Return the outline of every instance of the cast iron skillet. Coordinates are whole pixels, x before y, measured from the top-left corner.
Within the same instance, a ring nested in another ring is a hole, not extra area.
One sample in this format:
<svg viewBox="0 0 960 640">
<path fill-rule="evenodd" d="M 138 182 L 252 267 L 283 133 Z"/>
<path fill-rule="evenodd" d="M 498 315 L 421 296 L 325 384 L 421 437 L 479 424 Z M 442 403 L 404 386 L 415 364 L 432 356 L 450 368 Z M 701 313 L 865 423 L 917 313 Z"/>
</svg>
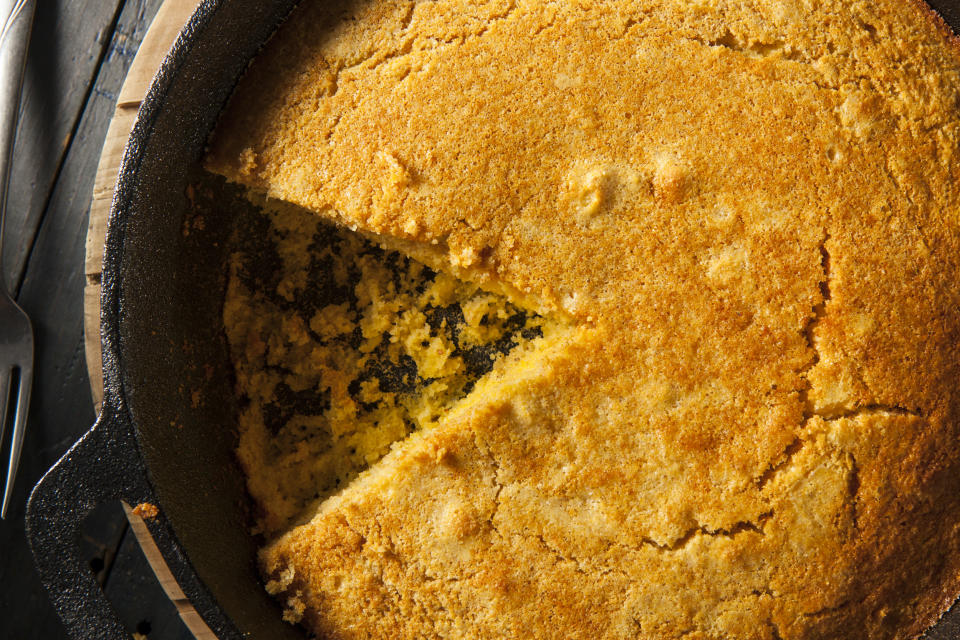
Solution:
<svg viewBox="0 0 960 640">
<path fill-rule="evenodd" d="M 185 230 L 186 192 L 220 110 L 250 60 L 295 4 L 295 0 L 205 0 L 181 33 L 144 100 L 126 150 L 110 217 L 103 268 L 101 325 L 105 383 L 104 407 L 97 423 L 37 484 L 27 509 L 27 530 L 42 578 L 72 637 L 85 640 L 130 638 L 89 571 L 79 559 L 76 544 L 80 522 L 97 504 L 120 499 L 131 505 L 147 502 L 160 506 L 160 514 L 146 522 L 175 578 L 204 620 L 220 638 L 303 638 L 301 633 L 281 621 L 279 607 L 264 593 L 254 564 L 255 542 L 247 533 L 243 481 L 233 459 L 236 407 L 220 317 L 230 219 L 208 220 L 202 247 Z M 960 639 L 959 604 L 927 636 L 932 640 Z M 954 29 L 960 28 L 960 0 L 930 0 Z M 195 407 L 190 394 L 198 390 L 205 401 Z"/>
</svg>

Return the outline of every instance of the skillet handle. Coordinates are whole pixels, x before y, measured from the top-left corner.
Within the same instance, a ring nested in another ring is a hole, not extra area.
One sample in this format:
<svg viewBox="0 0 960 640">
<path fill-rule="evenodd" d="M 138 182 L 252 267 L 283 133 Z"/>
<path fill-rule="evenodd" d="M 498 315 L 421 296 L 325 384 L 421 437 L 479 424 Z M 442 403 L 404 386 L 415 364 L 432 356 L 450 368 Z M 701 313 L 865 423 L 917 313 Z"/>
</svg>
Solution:
<svg viewBox="0 0 960 640">
<path fill-rule="evenodd" d="M 140 458 L 133 437 L 124 427 L 116 428 L 117 412 L 106 404 L 97 423 L 44 475 L 32 492 L 26 511 L 26 527 L 30 545 L 43 582 L 70 635 L 77 640 L 128 640 L 130 635 L 79 554 L 79 530 L 84 519 L 95 507 L 106 502 L 121 499 L 131 504 L 155 501 L 141 465 L 129 463 Z"/>
</svg>

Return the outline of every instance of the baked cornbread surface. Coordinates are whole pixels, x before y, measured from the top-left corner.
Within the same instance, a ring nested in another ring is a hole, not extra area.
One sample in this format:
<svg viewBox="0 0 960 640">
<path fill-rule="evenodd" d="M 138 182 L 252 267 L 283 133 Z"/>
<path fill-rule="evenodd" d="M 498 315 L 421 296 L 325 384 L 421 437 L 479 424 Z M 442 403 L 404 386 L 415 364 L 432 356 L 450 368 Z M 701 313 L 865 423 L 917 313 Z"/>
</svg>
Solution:
<svg viewBox="0 0 960 640">
<path fill-rule="evenodd" d="M 483 380 L 433 426 L 415 431 L 340 492 L 322 502 L 309 520 L 272 538 L 260 554 L 268 589 L 286 604 L 286 617 L 327 638 L 908 638 L 920 635 L 960 594 L 960 307 L 960 50 L 942 23 L 917 1 L 812 2 L 803 0 L 579 2 L 326 2 L 306 0 L 266 48 L 240 85 L 212 141 L 207 167 L 263 195 L 304 207 L 429 266 L 572 326 L 495 377 Z"/>
</svg>

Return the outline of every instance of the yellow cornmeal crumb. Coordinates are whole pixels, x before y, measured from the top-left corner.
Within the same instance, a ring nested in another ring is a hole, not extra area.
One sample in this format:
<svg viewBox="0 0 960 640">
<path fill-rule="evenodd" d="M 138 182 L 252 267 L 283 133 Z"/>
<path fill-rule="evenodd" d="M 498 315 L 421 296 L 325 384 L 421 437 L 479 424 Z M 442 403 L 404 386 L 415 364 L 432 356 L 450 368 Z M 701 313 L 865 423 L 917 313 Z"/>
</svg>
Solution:
<svg viewBox="0 0 960 640">
<path fill-rule="evenodd" d="M 269 581 L 265 587 L 268 593 L 275 595 L 288 588 L 292 582 L 295 575 L 295 569 L 291 566 L 279 572 L 277 579 Z"/>
<path fill-rule="evenodd" d="M 503 299 L 393 253 L 384 252 L 358 236 L 320 223 L 314 214 L 259 199 L 269 230 L 258 247 L 233 255 L 224 309 L 224 322 L 237 377 L 238 392 L 246 401 L 239 418 L 240 443 L 237 451 L 261 516 L 255 528 L 268 534 L 286 526 L 319 501 L 341 489 L 410 432 L 438 422 L 506 352 L 543 333 L 545 320 L 522 312 Z"/>
<path fill-rule="evenodd" d="M 447 306 L 459 298 L 472 294 L 476 289 L 476 287 L 460 281 L 445 273 L 441 272 L 436 275 L 432 284 L 421 295 L 417 305 Z"/>
<path fill-rule="evenodd" d="M 255 171 L 257 164 L 256 155 L 252 148 L 247 147 L 241 154 L 242 161 L 242 171 L 246 174 L 251 174 Z"/>
<path fill-rule="evenodd" d="M 497 322 L 490 322 L 490 320 L 501 321 L 507 319 L 507 311 L 500 302 L 497 296 L 487 294 L 475 296 L 462 305 L 465 322 L 462 338 L 474 344 L 483 344 L 500 338 L 502 334 L 502 325 Z"/>
<path fill-rule="evenodd" d="M 302 619 L 305 609 L 305 604 L 301 597 L 302 593 L 298 591 L 296 596 L 287 599 L 286 603 L 286 607 L 283 614 L 283 620 L 292 624 L 296 624 Z"/>
<path fill-rule="evenodd" d="M 347 303 L 328 305 L 317 312 L 310 321 L 310 329 L 324 339 L 328 340 L 349 333 L 355 325 L 354 315 L 349 309 Z"/>
<path fill-rule="evenodd" d="M 463 367 L 462 360 L 453 355 L 457 346 L 445 335 L 431 335 L 431 329 L 423 312 L 418 309 L 408 309 L 398 319 L 395 327 L 390 329 L 391 343 L 402 346 L 403 351 L 413 357 L 422 378 L 436 378 L 454 375 Z"/>
</svg>

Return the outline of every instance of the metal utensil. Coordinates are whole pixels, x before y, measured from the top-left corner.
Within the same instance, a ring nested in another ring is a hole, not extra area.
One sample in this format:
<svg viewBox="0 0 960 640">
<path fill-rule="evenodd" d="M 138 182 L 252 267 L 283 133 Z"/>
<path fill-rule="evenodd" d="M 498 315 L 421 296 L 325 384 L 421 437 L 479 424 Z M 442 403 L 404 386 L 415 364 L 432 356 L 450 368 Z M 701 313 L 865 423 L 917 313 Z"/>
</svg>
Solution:
<svg viewBox="0 0 960 640">
<path fill-rule="evenodd" d="M 25 431 L 32 382 L 34 347 L 32 327 L 28 316 L 15 302 L 8 291 L 4 277 L 0 274 L 0 419 L 0 441 L 9 417 L 11 402 L 13 407 L 13 426 L 8 467 L 0 513 L 0 519 L 5 517 L 12 491 Z M 27 52 L 36 4 L 34 0 L 0 0 L 0 15 L 6 16 L 0 36 L 0 259 L 2 259 L 2 243 L 11 161 L 19 112 L 20 96 Z"/>
</svg>

